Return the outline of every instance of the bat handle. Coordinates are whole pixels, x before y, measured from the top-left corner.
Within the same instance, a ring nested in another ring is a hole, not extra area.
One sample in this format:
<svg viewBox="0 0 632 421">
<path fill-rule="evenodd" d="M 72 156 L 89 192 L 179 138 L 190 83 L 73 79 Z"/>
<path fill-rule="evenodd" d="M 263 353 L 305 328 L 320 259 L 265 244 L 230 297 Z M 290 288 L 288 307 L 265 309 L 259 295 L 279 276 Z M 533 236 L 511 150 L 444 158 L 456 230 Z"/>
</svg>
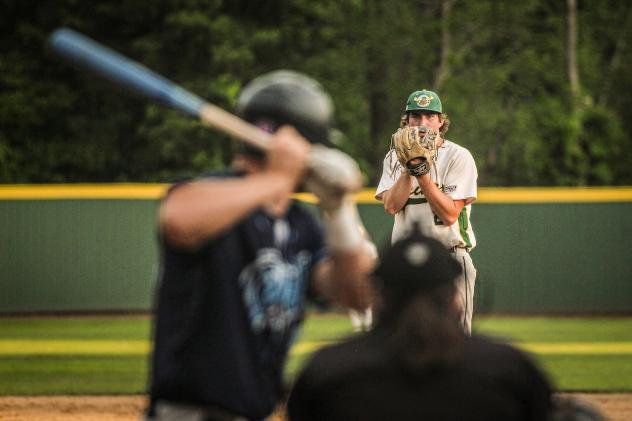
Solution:
<svg viewBox="0 0 632 421">
<path fill-rule="evenodd" d="M 320 172 L 316 167 L 326 168 L 334 162 L 339 163 L 329 171 L 324 171 L 327 175 L 338 174 L 335 180 L 326 180 L 325 184 L 334 189 L 338 189 L 347 192 L 356 192 L 362 187 L 362 176 L 358 165 L 351 157 L 336 149 L 328 148 L 321 144 L 311 145 L 310 157 L 308 164 L 308 173 L 317 174 L 323 174 L 322 168 Z M 262 150 L 268 150 L 271 134 L 210 103 L 205 103 L 199 110 L 199 118 L 205 124 L 220 130 Z"/>
<path fill-rule="evenodd" d="M 199 116 L 202 122 L 207 125 L 215 128 L 244 141 L 262 150 L 267 150 L 270 140 L 270 134 L 213 104 L 205 103 L 201 108 L 199 112 Z"/>
</svg>

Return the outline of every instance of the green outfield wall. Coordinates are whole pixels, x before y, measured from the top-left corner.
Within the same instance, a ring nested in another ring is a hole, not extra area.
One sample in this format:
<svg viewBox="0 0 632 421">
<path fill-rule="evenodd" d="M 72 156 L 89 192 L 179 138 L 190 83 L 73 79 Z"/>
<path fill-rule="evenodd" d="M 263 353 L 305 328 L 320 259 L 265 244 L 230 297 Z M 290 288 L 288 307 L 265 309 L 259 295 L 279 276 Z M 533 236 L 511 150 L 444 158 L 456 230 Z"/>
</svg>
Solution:
<svg viewBox="0 0 632 421">
<path fill-rule="evenodd" d="M 158 270 L 158 254 L 155 238 L 155 216 L 158 200 L 166 186 L 159 184 L 119 184 L 115 185 L 0 185 L 0 313 L 87 311 L 148 310 L 151 306 L 153 289 Z M 476 304 L 479 312 L 514 313 L 632 313 L 632 188 L 523 188 L 503 189 L 481 188 L 471 216 L 479 245 L 472 254 L 478 270 Z M 361 217 L 374 241 L 381 247 L 388 243 L 393 220 L 373 198 L 371 189 L 357 194 Z M 300 193 L 297 198 L 314 210 L 314 197 Z"/>
</svg>

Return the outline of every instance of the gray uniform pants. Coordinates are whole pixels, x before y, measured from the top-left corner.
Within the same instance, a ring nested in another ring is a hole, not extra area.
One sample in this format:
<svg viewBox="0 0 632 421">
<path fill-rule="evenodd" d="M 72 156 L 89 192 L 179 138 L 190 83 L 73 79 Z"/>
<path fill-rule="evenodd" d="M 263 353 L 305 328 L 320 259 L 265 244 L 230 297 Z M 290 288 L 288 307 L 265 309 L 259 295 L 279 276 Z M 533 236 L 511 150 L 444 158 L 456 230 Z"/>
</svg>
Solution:
<svg viewBox="0 0 632 421">
<path fill-rule="evenodd" d="M 476 269 L 473 264 L 470 254 L 463 248 L 456 248 L 453 254 L 461 266 L 462 272 L 456 281 L 457 289 L 457 298 L 461 313 L 460 318 L 461 325 L 465 333 L 471 335 L 472 320 L 474 301 L 474 294 L 476 274 Z"/>
</svg>

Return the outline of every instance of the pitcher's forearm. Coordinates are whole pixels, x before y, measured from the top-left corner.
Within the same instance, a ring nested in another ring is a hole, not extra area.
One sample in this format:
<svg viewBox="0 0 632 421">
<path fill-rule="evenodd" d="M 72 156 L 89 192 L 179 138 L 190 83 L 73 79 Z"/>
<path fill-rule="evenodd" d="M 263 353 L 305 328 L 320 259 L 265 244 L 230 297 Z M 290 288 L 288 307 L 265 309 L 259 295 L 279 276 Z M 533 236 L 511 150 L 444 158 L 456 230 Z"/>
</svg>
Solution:
<svg viewBox="0 0 632 421">
<path fill-rule="evenodd" d="M 466 201 L 461 200 L 454 200 L 441 191 L 431 180 L 429 175 L 425 175 L 417 178 L 418 181 L 430 206 L 434 213 L 438 217 L 442 220 L 444 224 L 449 226 L 455 223 L 458 219 L 460 213 Z"/>
<path fill-rule="evenodd" d="M 383 194 L 383 198 L 385 211 L 391 215 L 395 215 L 399 211 L 404 208 L 409 197 L 413 182 L 413 178 L 406 172 L 401 175 L 392 188 L 387 191 Z"/>
</svg>

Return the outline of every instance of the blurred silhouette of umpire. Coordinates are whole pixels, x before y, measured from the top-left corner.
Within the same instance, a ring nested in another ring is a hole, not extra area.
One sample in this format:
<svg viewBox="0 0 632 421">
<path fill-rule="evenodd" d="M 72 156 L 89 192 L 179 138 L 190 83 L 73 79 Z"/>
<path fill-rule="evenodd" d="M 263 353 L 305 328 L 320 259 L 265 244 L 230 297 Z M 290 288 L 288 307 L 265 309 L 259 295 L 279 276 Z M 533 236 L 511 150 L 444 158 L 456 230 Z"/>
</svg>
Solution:
<svg viewBox="0 0 632 421">
<path fill-rule="evenodd" d="M 386 250 L 374 276 L 374 283 L 379 296 L 376 312 L 377 321 L 373 330 L 317 352 L 298 376 L 288 402 L 288 415 L 291 421 L 322 420 L 431 420 L 440 421 L 497 420 L 512 421 L 525 420 L 540 421 L 550 419 L 552 407 L 552 389 L 546 377 L 525 353 L 509 345 L 476 335 L 466 337 L 459 325 L 455 279 L 462 269 L 440 242 L 425 236 L 415 227 L 412 232 Z"/>
</svg>

